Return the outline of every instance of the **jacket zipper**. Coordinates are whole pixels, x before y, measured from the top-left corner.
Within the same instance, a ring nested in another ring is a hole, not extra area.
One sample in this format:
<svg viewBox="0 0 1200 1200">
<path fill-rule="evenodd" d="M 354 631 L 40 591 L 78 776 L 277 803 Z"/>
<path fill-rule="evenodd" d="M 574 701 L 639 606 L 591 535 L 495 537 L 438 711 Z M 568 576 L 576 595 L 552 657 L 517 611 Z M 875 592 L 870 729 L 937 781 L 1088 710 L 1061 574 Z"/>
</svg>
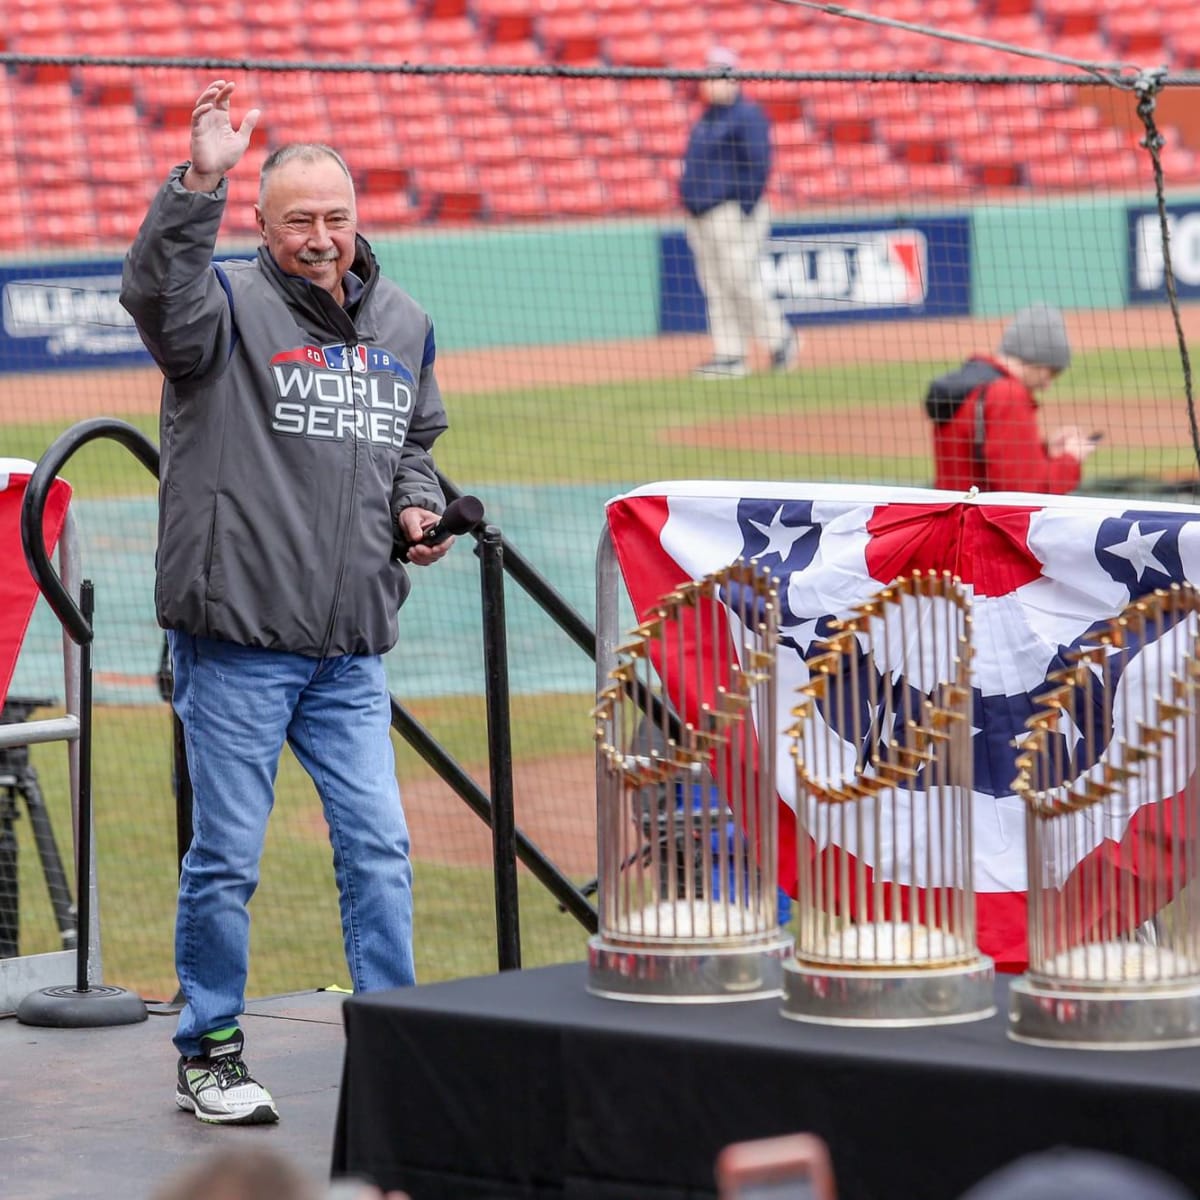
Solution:
<svg viewBox="0 0 1200 1200">
<path fill-rule="evenodd" d="M 359 466 L 359 440 L 356 420 L 352 425 L 352 464 L 347 514 L 343 530 L 341 553 L 328 624 L 322 647 L 321 659 L 327 657 L 334 633 L 345 576 L 357 499 L 357 481 Z M 356 416 L 358 409 L 355 385 L 355 351 L 358 344 L 357 335 L 353 342 L 345 343 L 349 376 L 349 389 L 352 406 Z"/>
</svg>

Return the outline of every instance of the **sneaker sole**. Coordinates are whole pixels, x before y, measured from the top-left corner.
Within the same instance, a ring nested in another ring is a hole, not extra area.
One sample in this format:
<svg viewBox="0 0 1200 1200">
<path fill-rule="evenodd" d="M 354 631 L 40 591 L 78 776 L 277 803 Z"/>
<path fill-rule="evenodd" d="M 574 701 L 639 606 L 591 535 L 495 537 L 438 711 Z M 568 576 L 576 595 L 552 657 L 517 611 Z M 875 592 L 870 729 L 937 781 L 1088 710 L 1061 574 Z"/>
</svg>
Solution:
<svg viewBox="0 0 1200 1200">
<path fill-rule="evenodd" d="M 192 1112 L 197 1119 L 205 1123 L 224 1124 L 264 1124 L 277 1123 L 279 1119 L 278 1113 L 273 1105 L 261 1104 L 246 1113 L 235 1114 L 215 1113 L 202 1109 L 189 1095 L 176 1091 L 176 1104 L 180 1110 Z"/>
</svg>

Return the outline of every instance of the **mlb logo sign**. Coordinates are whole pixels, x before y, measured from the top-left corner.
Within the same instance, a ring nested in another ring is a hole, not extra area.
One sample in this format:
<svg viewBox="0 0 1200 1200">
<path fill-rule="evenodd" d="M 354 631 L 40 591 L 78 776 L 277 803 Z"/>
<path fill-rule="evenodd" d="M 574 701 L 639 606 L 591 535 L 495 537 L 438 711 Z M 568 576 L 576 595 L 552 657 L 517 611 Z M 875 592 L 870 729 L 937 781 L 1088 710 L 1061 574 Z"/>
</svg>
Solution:
<svg viewBox="0 0 1200 1200">
<path fill-rule="evenodd" d="M 789 312 L 840 312 L 848 307 L 863 308 L 913 307 L 923 305 L 929 293 L 927 236 L 915 228 L 890 231 L 870 231 L 779 237 L 769 241 L 762 268 L 766 283 Z"/>
<path fill-rule="evenodd" d="M 352 370 L 364 372 L 368 371 L 368 347 L 361 344 L 350 347 L 343 344 L 322 347 L 326 364 L 330 369 L 340 371 L 348 371 Z"/>
<path fill-rule="evenodd" d="M 906 320 L 965 315 L 971 311 L 972 236 L 970 220 L 963 216 L 917 217 L 900 225 L 881 222 L 779 224 L 764 245 L 760 268 L 766 288 L 775 295 L 794 326 L 866 320 Z M 659 292 L 659 327 L 661 333 L 698 333 L 708 329 L 706 303 L 684 233 L 671 231 L 660 235 Z"/>
</svg>

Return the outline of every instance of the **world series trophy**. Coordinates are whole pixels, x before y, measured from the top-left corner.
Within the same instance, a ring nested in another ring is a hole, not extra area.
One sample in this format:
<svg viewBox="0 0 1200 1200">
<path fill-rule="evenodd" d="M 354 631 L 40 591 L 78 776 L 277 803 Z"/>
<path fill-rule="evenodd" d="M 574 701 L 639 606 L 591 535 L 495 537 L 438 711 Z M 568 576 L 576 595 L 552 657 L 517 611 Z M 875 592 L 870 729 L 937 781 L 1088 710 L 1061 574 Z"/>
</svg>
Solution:
<svg viewBox="0 0 1200 1200">
<path fill-rule="evenodd" d="M 1008 1035 L 1021 1042 L 1088 1049 L 1146 1049 L 1200 1044 L 1200 895 L 1194 883 L 1200 860 L 1197 832 L 1200 662 L 1200 593 L 1186 583 L 1139 599 L 1106 624 L 1092 644 L 1071 653 L 1030 721 L 1014 787 L 1026 804 L 1029 964 L 1027 973 L 1010 984 Z"/>
<path fill-rule="evenodd" d="M 792 944 L 779 925 L 775 751 L 775 677 L 778 595 L 771 577 L 740 561 L 668 594 L 623 647 L 595 708 L 597 746 L 599 931 L 589 942 L 588 991 L 615 999 L 668 1002 L 715 1002 L 753 999 L 780 994 L 781 964 Z"/>
<path fill-rule="evenodd" d="M 994 1014 L 994 965 L 977 950 L 972 854 L 971 617 L 969 601 L 959 581 L 947 573 L 915 573 L 895 580 L 841 621 L 809 662 L 810 680 L 801 690 L 792 730 L 796 777 L 798 911 L 795 957 L 784 965 L 783 1016 L 800 1021 L 839 1025 L 891 1027 L 966 1022 Z"/>
</svg>

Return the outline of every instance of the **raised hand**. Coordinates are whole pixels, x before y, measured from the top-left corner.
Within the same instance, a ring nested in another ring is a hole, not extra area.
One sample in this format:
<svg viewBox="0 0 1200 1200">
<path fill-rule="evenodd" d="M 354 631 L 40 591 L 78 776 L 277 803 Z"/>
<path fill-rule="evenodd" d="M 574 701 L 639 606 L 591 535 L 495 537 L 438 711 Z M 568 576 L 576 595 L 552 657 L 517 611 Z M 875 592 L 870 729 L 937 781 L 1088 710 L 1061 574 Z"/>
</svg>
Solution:
<svg viewBox="0 0 1200 1200">
<path fill-rule="evenodd" d="M 248 147 L 251 135 L 260 115 L 260 110 L 252 109 L 247 112 L 238 128 L 233 127 L 230 114 L 230 98 L 236 86 L 232 81 L 217 80 L 207 86 L 198 98 L 192 113 L 190 147 L 191 166 L 184 176 L 183 183 L 189 190 L 208 191 L 215 189 L 226 172 L 238 163 Z"/>
</svg>

